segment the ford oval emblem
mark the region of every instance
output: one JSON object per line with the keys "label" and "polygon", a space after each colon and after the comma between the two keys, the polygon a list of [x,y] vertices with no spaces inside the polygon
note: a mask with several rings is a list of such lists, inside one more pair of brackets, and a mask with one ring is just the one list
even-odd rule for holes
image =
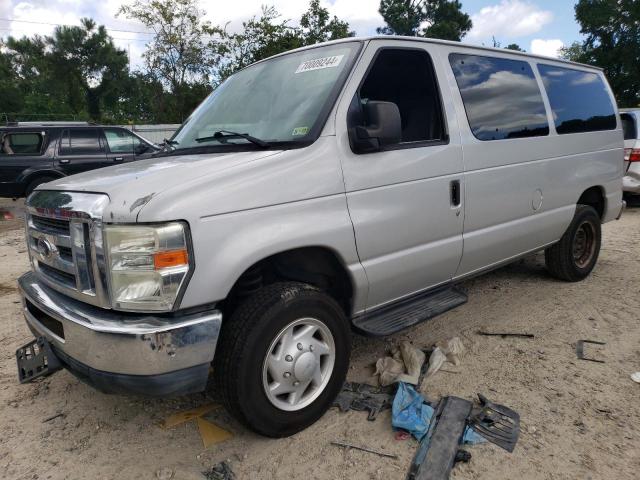
{"label": "ford oval emblem", "polygon": [[45,237],[40,237],[37,241],[36,247],[38,252],[45,258],[50,258],[56,250],[55,246]]}

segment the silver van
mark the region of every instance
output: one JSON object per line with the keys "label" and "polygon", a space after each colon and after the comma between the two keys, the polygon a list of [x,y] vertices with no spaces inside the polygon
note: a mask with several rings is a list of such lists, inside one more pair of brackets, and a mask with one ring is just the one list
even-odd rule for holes
{"label": "silver van", "polygon": [[273,437],[290,435],[312,424],[329,408],[343,384],[348,369],[352,331],[375,336],[390,335],[465,303],[467,297],[455,284],[543,249],[550,275],[569,282],[585,279],[596,265],[601,242],[601,224],[617,218],[622,212],[623,135],[615,101],[603,73],[597,68],[514,52],[419,38],[375,37],[337,41],[288,52],[252,65],[230,77],[200,105],[155,158],[65,178],[40,186],[27,201],[27,242],[33,270],[19,278],[26,320],[36,339],[17,352],[20,379],[25,382],[63,367],[103,391],[166,395],[203,391],[209,382],[229,412],[254,431]]}

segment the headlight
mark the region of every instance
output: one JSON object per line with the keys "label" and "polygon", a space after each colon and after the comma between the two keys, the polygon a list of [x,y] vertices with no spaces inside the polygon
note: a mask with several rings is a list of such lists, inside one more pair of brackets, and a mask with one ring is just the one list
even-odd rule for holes
{"label": "headlight", "polygon": [[189,270],[189,258],[186,227],[183,223],[174,222],[161,225],[106,225],[104,229],[110,278],[110,295],[113,308],[123,310],[168,311],[172,309]]}

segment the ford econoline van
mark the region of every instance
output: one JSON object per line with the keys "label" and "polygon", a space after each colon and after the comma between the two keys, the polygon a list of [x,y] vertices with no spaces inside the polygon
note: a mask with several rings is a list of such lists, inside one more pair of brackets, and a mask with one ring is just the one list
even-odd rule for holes
{"label": "ford econoline van", "polygon": [[289,436],[318,420],[341,390],[348,369],[352,332],[375,336],[391,335],[464,303],[468,297],[455,284],[542,249],[551,276],[570,282],[582,280],[595,268],[601,243],[601,225],[621,215],[624,138],[615,100],[601,69],[533,55],[429,39],[378,37],[342,40],[291,51],[251,65],[227,79],[194,112],[154,158],[72,176],[39,186],[27,201],[27,243],[33,270],[19,278],[26,320],[36,339],[18,351],[19,378],[25,382],[63,367],[102,391],[170,395],[202,391],[210,384],[230,412],[247,427],[267,436]]}

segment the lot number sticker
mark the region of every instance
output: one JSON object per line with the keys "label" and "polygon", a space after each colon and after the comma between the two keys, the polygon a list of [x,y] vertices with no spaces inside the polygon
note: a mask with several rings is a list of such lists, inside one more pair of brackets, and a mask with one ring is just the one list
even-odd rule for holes
{"label": "lot number sticker", "polygon": [[345,55],[337,55],[335,56],[325,57],[306,61],[300,64],[295,72],[296,74],[311,71],[322,69],[329,68],[337,67],[340,63],[344,56]]}

